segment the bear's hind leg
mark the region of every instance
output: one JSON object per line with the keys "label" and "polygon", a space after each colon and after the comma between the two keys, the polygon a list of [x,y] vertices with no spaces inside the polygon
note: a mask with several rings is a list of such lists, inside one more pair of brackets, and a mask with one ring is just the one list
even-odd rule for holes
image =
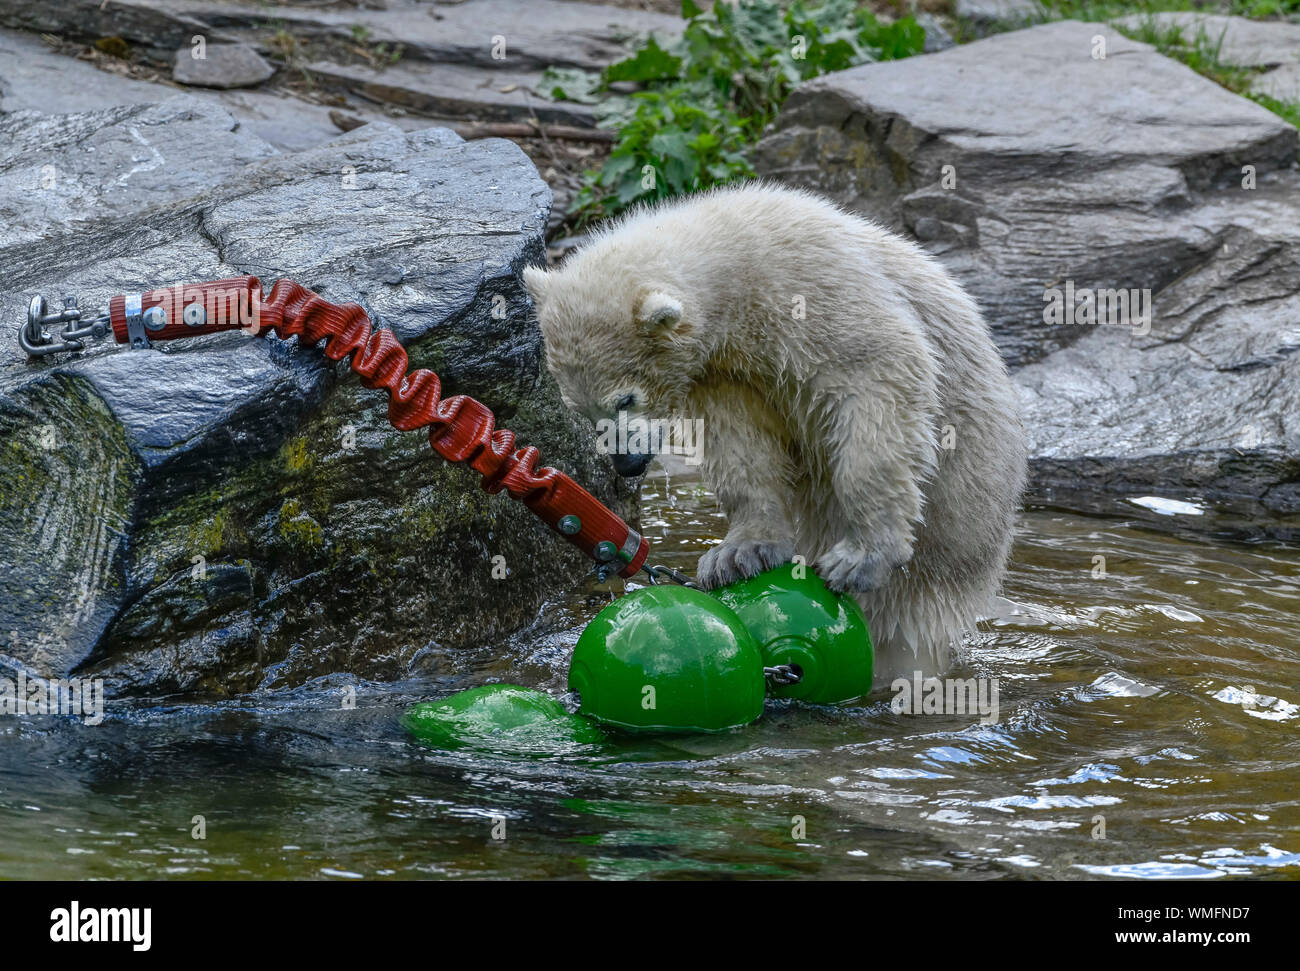
{"label": "bear's hind leg", "polygon": [[997,577],[994,571],[957,579],[935,575],[934,569],[918,558],[902,570],[895,572],[883,588],[856,595],[866,615],[874,649],[874,679],[876,687],[887,686],[897,677],[911,678],[919,671],[922,678],[942,676],[952,664],[953,652],[965,632],[974,630],[977,622],[989,614],[997,586]]}

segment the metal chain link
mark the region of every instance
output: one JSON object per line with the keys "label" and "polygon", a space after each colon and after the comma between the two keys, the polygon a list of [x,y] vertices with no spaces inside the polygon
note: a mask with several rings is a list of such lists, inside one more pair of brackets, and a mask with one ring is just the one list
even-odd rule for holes
{"label": "metal chain link", "polygon": [[663,578],[688,588],[699,589],[698,585],[686,574],[678,570],[662,565],[646,565],[641,568],[649,576],[649,582],[653,585],[659,585]]}
{"label": "metal chain link", "polygon": [[802,679],[802,672],[797,670],[791,665],[778,665],[771,667],[764,667],[763,671],[766,678],[775,686],[785,686],[799,683]]}

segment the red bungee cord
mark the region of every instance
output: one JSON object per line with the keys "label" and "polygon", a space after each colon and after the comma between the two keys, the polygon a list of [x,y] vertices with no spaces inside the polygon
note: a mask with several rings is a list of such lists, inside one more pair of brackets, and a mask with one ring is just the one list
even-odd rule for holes
{"label": "red bungee cord", "polygon": [[[75,327],[81,316],[71,299],[62,313],[47,315],[43,298],[33,300],[27,329],[20,335],[24,348],[34,354],[81,349],[81,338],[103,334],[110,323],[116,342],[146,348],[151,342],[237,329],[287,338],[296,335],[303,346],[322,344],[322,352],[334,362],[346,358],[367,388],[384,388],[390,396],[388,414],[391,425],[404,432],[428,426],[431,446],[442,458],[466,465],[482,476],[482,488],[491,494],[504,490],[595,561],[628,578],[643,568],[650,549],[646,540],[568,476],[550,467],[538,467],[540,453],[532,446],[516,448],[514,433],[496,427],[492,410],[464,394],[443,399],[439,377],[427,368],[408,372],[408,354],[390,330],[376,330],[359,304],[333,304],[291,280],[278,280],[264,300],[257,277],[243,276],[112,297],[108,313],[89,326]],[[70,322],[57,343],[44,331],[43,324]]]}

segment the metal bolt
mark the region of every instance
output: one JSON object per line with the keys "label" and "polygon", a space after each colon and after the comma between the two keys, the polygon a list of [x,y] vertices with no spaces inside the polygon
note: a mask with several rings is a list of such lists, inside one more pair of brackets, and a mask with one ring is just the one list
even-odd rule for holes
{"label": "metal bolt", "polygon": [[160,306],[154,306],[145,311],[142,316],[144,325],[147,329],[155,331],[163,329],[166,325],[167,321],[167,316],[165,310]]}
{"label": "metal bolt", "polygon": [[557,528],[562,534],[570,536],[577,534],[581,529],[581,521],[579,517],[573,514],[569,514],[562,517],[557,524]]}
{"label": "metal bolt", "polygon": [[617,555],[618,550],[613,542],[606,540],[598,543],[593,550],[593,556],[598,562],[605,563],[613,560]]}

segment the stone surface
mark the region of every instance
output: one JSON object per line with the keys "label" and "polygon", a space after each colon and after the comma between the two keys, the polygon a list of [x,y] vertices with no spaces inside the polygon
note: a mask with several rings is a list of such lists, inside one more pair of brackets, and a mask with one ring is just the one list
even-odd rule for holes
{"label": "stone surface", "polygon": [[1134,31],[1149,23],[1162,32],[1177,28],[1185,42],[1194,42],[1201,32],[1212,48],[1217,47],[1218,60],[1229,66],[1270,68],[1300,60],[1300,24],[1277,21],[1257,21],[1235,16],[1215,15],[1187,11],[1133,15],[1117,19],[1114,23]]}
{"label": "stone surface", "polygon": [[[665,14],[563,0],[475,0],[453,5],[391,0],[380,9],[361,7],[324,8],[201,0],[46,0],[38,5],[27,0],[0,0],[0,25],[90,39],[115,34],[163,59],[188,43],[195,32],[206,35],[209,41],[237,39],[264,45],[281,29],[297,39],[356,43],[360,33],[368,44],[404,45],[403,57],[440,63],[473,64],[488,68],[540,70],[552,65],[598,69],[625,54],[624,43],[636,35],[654,32],[666,37],[680,32],[681,19]],[[494,41],[495,36],[505,38],[504,49]]]}
{"label": "stone surface", "polygon": [[[449,664],[457,647],[495,642],[531,620],[546,593],[586,572],[586,563],[507,496],[486,496],[474,474],[436,458],[423,435],[398,433],[387,424],[384,399],[312,350],[234,332],[132,352],[105,343],[82,354],[27,361],[15,341],[30,295],[76,293],[87,310],[122,292],[252,272],[266,282],[289,276],[334,301],[356,300],[409,346],[414,364],[436,368],[448,393],[469,392],[492,406],[524,440],[627,513],[616,479],[539,376],[540,341],[517,273],[525,263],[540,260],[550,194],[518,147],[501,139],[465,142],[443,128],[410,133],[373,123],[288,157],[245,135],[243,165],[219,151],[175,154],[152,125],[159,116],[213,145],[230,134],[235,121],[196,99],[182,97],[155,107],[115,108],[74,116],[3,116],[0,125],[22,127],[22,141],[1,137],[0,176],[31,172],[27,145],[55,143],[71,133],[94,144],[92,169],[69,172],[76,205],[30,197],[21,217],[45,232],[9,234],[0,247],[0,432],[0,664],[50,676],[76,670],[106,677],[111,693],[232,692],[297,683],[331,671],[385,679]],[[128,204],[87,187],[88,173],[110,186],[156,153],[165,161],[151,195]],[[230,168],[190,179],[183,170],[197,159],[225,157]],[[495,555],[505,556],[507,580],[490,578]]]}
{"label": "stone surface", "polygon": [[915,18],[925,31],[924,53],[933,53],[953,47],[956,42],[940,20],[935,16],[922,12],[916,14]]}
{"label": "stone surface", "polygon": [[0,26],[75,38],[89,42],[106,37],[118,37],[153,52],[158,60],[170,60],[172,52],[189,43],[195,34],[204,35],[209,42],[231,38],[212,32],[210,25],[181,11],[182,4],[153,3],[148,0],[43,0],[35,4],[27,0],[0,0]]}
{"label": "stone surface", "polygon": [[1042,5],[1035,0],[956,0],[953,11],[956,18],[972,25],[979,29],[987,29],[995,26],[1024,24],[1042,18],[1044,11]]}
{"label": "stone surface", "polygon": [[[1160,289],[1216,245],[1194,214],[1192,193],[1239,184],[1243,164],[1263,173],[1291,166],[1296,158],[1296,131],[1274,114],[1213,84],[1188,68],[1102,26],[1067,21],[1006,34],[930,56],[868,65],[809,81],[794,92],[756,153],[759,173],[816,187],[850,207],[870,214],[915,235],[944,257],[981,304],[1009,361],[1022,364],[1072,340],[1073,334],[1045,331],[1041,321],[1043,287],[1064,278]],[[1093,60],[1091,38],[1099,32],[1108,37],[1108,58]],[[944,166],[952,166],[956,189],[942,188]]]}
{"label": "stone surface", "polygon": [[[239,130],[282,151],[295,151],[320,144],[337,136],[341,130],[331,121],[329,108],[270,91],[254,90],[182,89],[171,84],[137,80],[102,70],[85,61],[56,52],[33,35],[0,29],[0,114],[27,110],[47,114],[61,114],[114,106],[137,105],[162,102],[186,90],[192,96],[229,112],[240,124]],[[427,119],[403,117],[389,119],[370,105],[349,105],[347,111],[365,121],[387,120],[402,127],[423,128],[431,124]],[[53,158],[47,161],[58,166],[60,160]]]}
{"label": "stone surface", "polygon": [[56,53],[34,36],[16,31],[0,29],[0,111],[11,112],[26,110],[57,114],[121,105],[160,101],[177,93],[175,89],[98,70],[88,63]]}
{"label": "stone surface", "polygon": [[[0,246],[11,247],[56,235],[73,233],[87,223],[132,213],[193,195],[234,175],[249,163],[276,154],[271,146],[238,130],[238,123],[222,108],[209,102],[175,96],[157,105],[125,105],[88,113],[45,116],[29,111],[0,115]],[[20,258],[19,251],[10,250],[10,259]]]}
{"label": "stone surface", "polygon": [[[310,147],[339,134],[329,117],[330,107],[266,90],[226,90],[233,85],[258,84],[273,72],[257,51],[282,57],[281,41],[288,36],[294,48],[293,76],[306,69],[318,91],[347,97],[346,113],[367,120],[384,118],[409,129],[428,125],[409,114],[451,122],[461,120],[526,121],[594,127],[592,108],[575,102],[554,102],[542,93],[542,68],[555,64],[597,69],[626,54],[625,40],[652,31],[664,36],[680,31],[680,20],[665,15],[554,0],[526,4],[517,0],[476,0],[463,4],[393,3],[382,9],[325,10],[292,6],[159,0],[54,0],[38,9],[14,0],[0,0],[0,22],[84,43],[106,35],[123,37],[134,53],[167,65],[179,83],[211,86],[211,96],[262,139],[285,151]],[[51,51],[32,35],[0,30],[0,110],[31,108],[52,112],[161,100],[169,95],[164,86],[120,77]],[[205,60],[190,57],[195,34],[207,38]]]}
{"label": "stone surface", "polygon": [[[1195,496],[1232,509],[1249,529],[1257,518],[1276,534],[1293,534],[1300,516],[1296,484],[1298,458],[1294,303],[1300,187],[1297,132],[1273,114],[1103,26],[1066,21],[1002,35],[934,55],[869,65],[810,81],[795,91],[756,153],[759,174],[819,189],[844,204],[916,237],[941,258],[981,304],[1028,404],[1037,490],[1058,497],[1074,482],[1076,504],[1122,494]],[[1051,326],[1044,321],[1045,295],[1069,281],[1079,288],[1150,289],[1155,316],[1144,338],[1135,326]],[[1091,38],[1100,32],[1107,37],[1107,58],[1093,60]],[[1253,166],[1258,188],[1243,190],[1243,166]]]}
{"label": "stone surface", "polygon": [[1285,102],[1300,102],[1300,62],[1281,65],[1264,73],[1252,81],[1251,91],[1257,94],[1266,95]]}
{"label": "stone surface", "polygon": [[1300,539],[1300,199],[1294,183],[1262,186],[1249,203],[1212,204],[1203,214],[1220,244],[1214,254],[1157,294],[1151,332],[1143,337],[1123,327],[1086,327],[1078,342],[1014,373],[1027,412],[1035,492],[1044,499],[1093,511],[1113,512],[1122,499],[1153,494],[1205,503],[1206,514],[1180,524],[1240,535]]}
{"label": "stone surface", "polygon": [[200,49],[193,47],[183,47],[174,52],[173,79],[181,84],[224,89],[256,86],[273,76],[275,69],[250,46],[245,44],[210,44],[203,47],[199,58]]}
{"label": "stone surface", "polygon": [[1194,12],[1164,12],[1156,14],[1127,16],[1114,22],[1130,30],[1138,30],[1151,26],[1162,33],[1178,29],[1185,44],[1196,43],[1202,36],[1209,47],[1216,50],[1218,59],[1225,65],[1258,70],[1262,72],[1251,81],[1250,91],[1283,101],[1300,103],[1300,24],[1281,21],[1254,21],[1243,17],[1205,14]]}
{"label": "stone surface", "polygon": [[595,128],[592,107],[574,102],[555,102],[536,93],[541,89],[541,72],[486,71],[477,67],[455,64],[399,63],[380,70],[364,65],[344,65],[327,62],[311,62],[306,69],[316,77],[341,84],[353,93],[368,100],[397,105],[425,115],[480,120],[528,120],[534,118],[542,122]]}

